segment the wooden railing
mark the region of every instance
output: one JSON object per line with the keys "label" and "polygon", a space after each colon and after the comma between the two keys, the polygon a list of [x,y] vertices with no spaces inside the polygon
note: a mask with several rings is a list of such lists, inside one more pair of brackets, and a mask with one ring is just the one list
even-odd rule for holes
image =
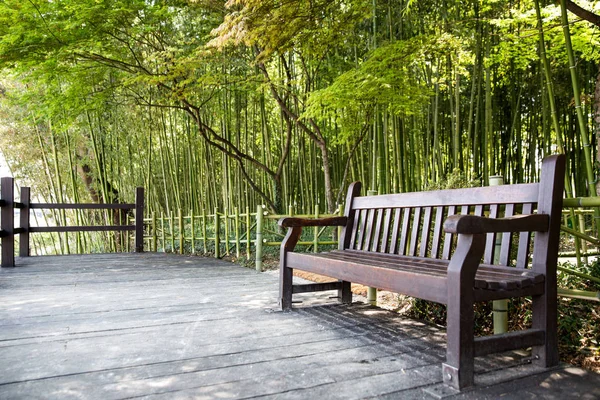
{"label": "wooden railing", "polygon": [[[19,235],[19,257],[26,257],[30,256],[30,234],[38,232],[81,232],[104,231],[135,231],[135,252],[143,252],[143,220],[144,198],[144,188],[140,187],[136,188],[135,203],[125,204],[80,204],[38,203],[31,203],[30,187],[21,187],[20,191],[21,195],[19,202],[15,201],[14,186],[14,179],[10,177],[2,177],[0,181],[0,235],[2,248],[0,266],[5,267],[15,267],[15,261],[15,235]],[[131,225],[104,225],[82,226],[54,226],[34,227],[30,226],[30,213],[31,209],[51,209],[58,210],[73,209],[78,210],[89,209],[112,210],[135,210],[135,223]],[[19,227],[14,226],[14,209],[20,209],[20,216]]]}

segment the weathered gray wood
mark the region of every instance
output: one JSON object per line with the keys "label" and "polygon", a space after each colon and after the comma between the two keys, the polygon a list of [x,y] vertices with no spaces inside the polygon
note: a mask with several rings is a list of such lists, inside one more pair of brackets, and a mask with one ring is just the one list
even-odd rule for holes
{"label": "weathered gray wood", "polygon": [[[358,304],[348,306],[333,304],[317,307],[303,305],[291,313],[274,312],[277,295],[276,276],[270,272],[260,273],[219,260],[163,254],[137,253],[111,255],[32,257],[18,261],[24,268],[4,269],[0,275],[0,398],[13,399],[41,398],[56,399],[188,398],[192,397],[333,399],[338,398],[427,398],[442,382],[440,363],[444,358],[445,334],[439,328],[402,317],[396,313]],[[526,364],[528,355],[504,352],[501,357],[487,356],[476,360],[476,387],[462,394],[480,399],[482,392],[492,398],[519,398],[527,386],[527,395],[548,394],[547,386],[555,384],[554,378],[538,381],[541,371]],[[571,393],[557,391],[564,400],[596,395],[600,382],[600,375],[577,369],[556,378],[562,387],[569,387]],[[505,383],[518,378],[518,385],[507,388]],[[296,295],[307,303],[313,296]],[[317,298],[327,301],[328,291]]]}

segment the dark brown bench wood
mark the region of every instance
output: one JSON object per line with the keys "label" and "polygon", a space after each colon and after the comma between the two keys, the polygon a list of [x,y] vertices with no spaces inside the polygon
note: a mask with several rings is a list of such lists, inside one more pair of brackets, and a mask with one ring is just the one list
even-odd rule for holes
{"label": "dark brown bench wood", "polygon": [[[564,180],[565,158],[556,154],[543,160],[540,183],[360,197],[361,182],[352,183],[348,191],[344,216],[322,219],[282,218],[279,225],[289,229],[281,248],[280,275],[280,303],[283,310],[292,309],[292,294],[337,289],[342,303],[351,303],[350,281],[447,305],[447,358],[442,367],[444,382],[458,389],[474,384],[474,357],[519,348],[532,347],[534,362],[547,368],[558,364],[556,270]],[[531,296],[533,304],[532,328],[526,330],[478,338],[474,338],[474,302],[520,297]],[[303,228],[309,226],[342,226],[338,250],[313,254],[293,252]],[[337,282],[298,285],[292,283],[293,269],[299,269],[335,278]]]}

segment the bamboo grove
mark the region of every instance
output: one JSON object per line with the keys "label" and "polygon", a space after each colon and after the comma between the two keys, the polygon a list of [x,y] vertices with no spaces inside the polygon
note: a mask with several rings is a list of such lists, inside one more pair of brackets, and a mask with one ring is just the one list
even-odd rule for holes
{"label": "bamboo grove", "polygon": [[[489,175],[504,175],[506,183],[536,181],[541,157],[557,151],[568,154],[569,196],[596,195],[596,150],[600,124],[599,27],[570,11],[574,3],[563,0],[561,4],[538,1],[370,0],[345,1],[209,0],[92,0],[28,1],[6,0],[0,3],[0,108],[1,150],[21,184],[29,184],[48,201],[126,202],[136,186],[146,187],[148,212],[169,213],[173,210],[254,209],[264,203],[273,213],[289,209],[335,212],[350,181],[362,180],[366,188],[383,193],[423,190],[462,178],[467,184],[487,185]],[[600,3],[581,1],[577,3],[594,17],[600,12]]]}

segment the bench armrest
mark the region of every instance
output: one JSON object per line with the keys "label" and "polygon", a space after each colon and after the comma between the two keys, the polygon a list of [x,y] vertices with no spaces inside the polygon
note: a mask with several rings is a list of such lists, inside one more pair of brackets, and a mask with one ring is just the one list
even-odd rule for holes
{"label": "bench armrest", "polygon": [[505,218],[490,218],[471,215],[454,215],[447,218],[444,223],[444,231],[449,233],[468,234],[494,233],[501,232],[530,232],[537,231],[541,232],[548,231],[549,227],[549,215],[545,214],[531,214],[527,215],[518,215]]}
{"label": "bench armrest", "polygon": [[278,224],[280,227],[289,228],[298,227],[333,226],[345,226],[347,223],[347,217],[343,216],[338,217],[320,218],[311,219],[307,219],[294,217],[286,217],[279,219]]}

